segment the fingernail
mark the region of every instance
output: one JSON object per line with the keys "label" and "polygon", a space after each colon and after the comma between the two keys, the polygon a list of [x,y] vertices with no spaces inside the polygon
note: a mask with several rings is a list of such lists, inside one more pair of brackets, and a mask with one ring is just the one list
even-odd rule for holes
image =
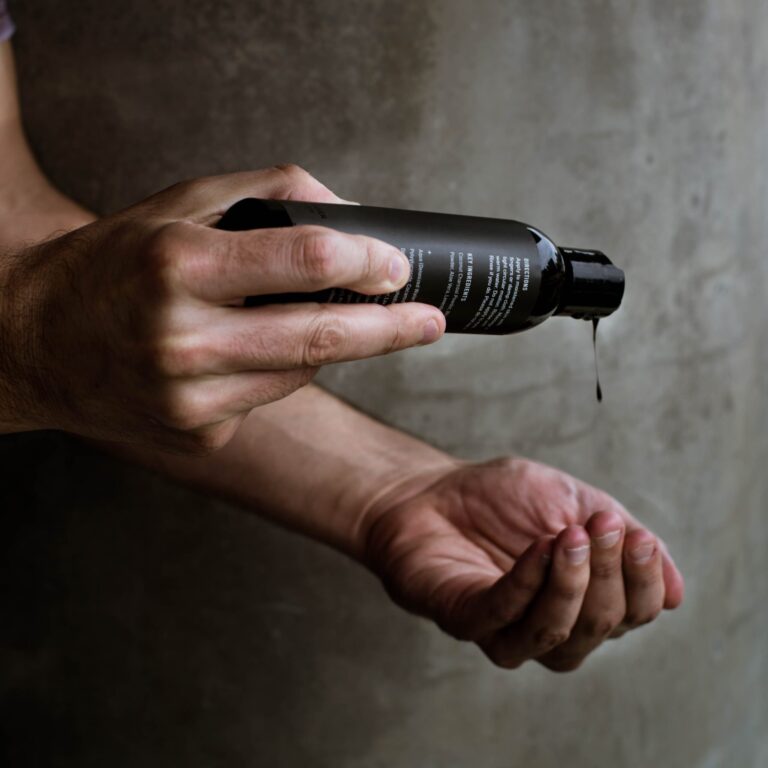
{"label": "fingernail", "polygon": [[409,266],[406,260],[402,256],[398,256],[391,259],[388,276],[390,281],[393,285],[400,286]]}
{"label": "fingernail", "polygon": [[440,330],[438,324],[433,318],[427,321],[424,327],[421,343],[424,344],[428,344],[434,342],[440,334]]}
{"label": "fingernail", "polygon": [[616,545],[621,536],[621,529],[612,531],[594,538],[594,541],[597,546],[602,549],[608,549]]}
{"label": "fingernail", "polygon": [[566,548],[565,552],[568,562],[574,565],[579,565],[586,561],[590,551],[590,546],[589,544],[571,548]]}
{"label": "fingernail", "polygon": [[656,547],[654,542],[646,542],[633,549],[630,553],[631,559],[638,564],[643,564],[649,562],[655,553]]}

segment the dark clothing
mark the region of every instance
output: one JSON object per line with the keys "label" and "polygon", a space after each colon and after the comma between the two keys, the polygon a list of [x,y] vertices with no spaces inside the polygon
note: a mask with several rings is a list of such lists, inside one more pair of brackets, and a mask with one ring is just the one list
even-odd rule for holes
{"label": "dark clothing", "polygon": [[7,8],[6,0],[0,0],[0,43],[10,38],[14,31],[14,26]]}

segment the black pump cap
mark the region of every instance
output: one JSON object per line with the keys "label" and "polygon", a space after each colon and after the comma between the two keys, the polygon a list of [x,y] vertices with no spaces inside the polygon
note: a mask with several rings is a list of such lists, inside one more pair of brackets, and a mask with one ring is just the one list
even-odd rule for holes
{"label": "black pump cap", "polygon": [[578,249],[560,248],[566,269],[566,281],[561,291],[561,302],[555,314],[587,319],[607,316],[611,314],[620,306],[624,292],[625,284],[624,272],[613,264],[602,252]]}

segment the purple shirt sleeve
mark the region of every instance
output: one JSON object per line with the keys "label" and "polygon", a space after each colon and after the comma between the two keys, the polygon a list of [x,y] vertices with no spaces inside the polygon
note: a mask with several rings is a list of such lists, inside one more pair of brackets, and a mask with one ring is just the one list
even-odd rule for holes
{"label": "purple shirt sleeve", "polygon": [[0,43],[10,38],[15,30],[15,28],[7,8],[6,0],[0,0]]}

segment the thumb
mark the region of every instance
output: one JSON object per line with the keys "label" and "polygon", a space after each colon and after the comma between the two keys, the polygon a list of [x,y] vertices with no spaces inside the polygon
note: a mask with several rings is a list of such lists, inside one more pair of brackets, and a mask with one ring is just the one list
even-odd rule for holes
{"label": "thumb", "polygon": [[230,207],[243,198],[252,197],[271,199],[340,203],[346,203],[305,170],[296,165],[278,165],[271,168],[195,179],[178,183],[156,194],[134,207],[168,220],[185,219],[201,224],[212,224]]}

